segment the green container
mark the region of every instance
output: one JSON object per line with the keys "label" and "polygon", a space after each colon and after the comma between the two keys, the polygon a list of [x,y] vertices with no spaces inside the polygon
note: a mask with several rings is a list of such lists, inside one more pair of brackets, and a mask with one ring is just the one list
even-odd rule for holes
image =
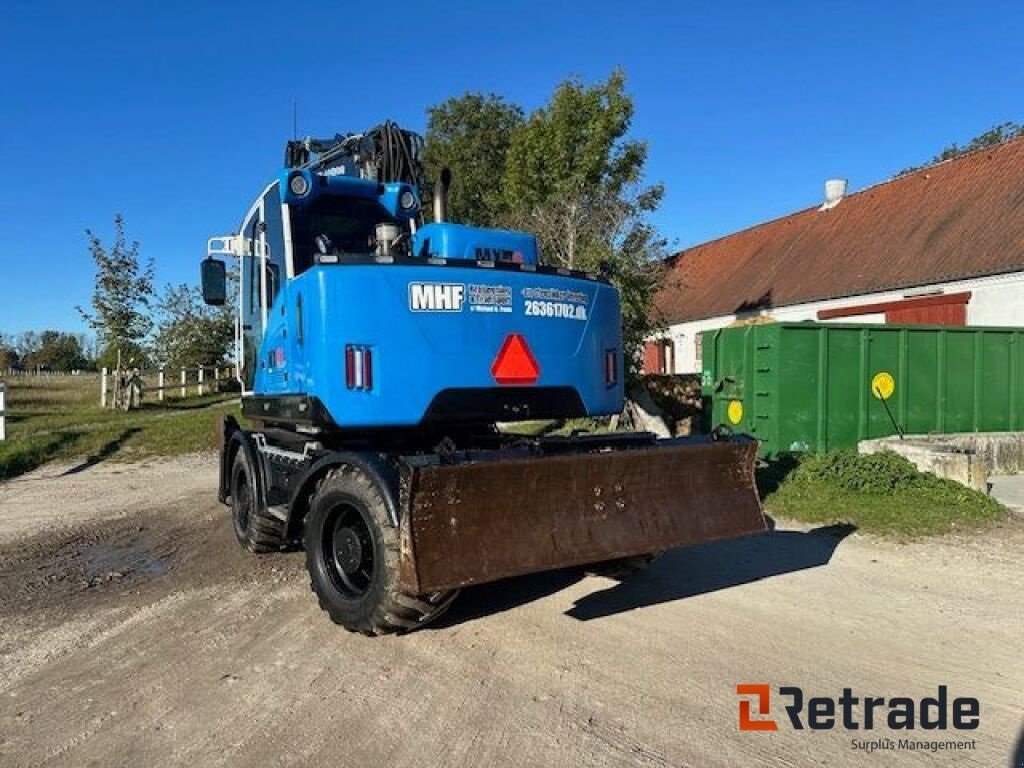
{"label": "green container", "polygon": [[760,439],[762,456],[771,456],[797,451],[823,451],[855,447],[860,440],[897,434],[897,427],[907,434],[1024,430],[1024,329],[1010,328],[823,324],[806,322],[754,325],[703,332],[703,396],[710,399],[710,425],[722,424]]}

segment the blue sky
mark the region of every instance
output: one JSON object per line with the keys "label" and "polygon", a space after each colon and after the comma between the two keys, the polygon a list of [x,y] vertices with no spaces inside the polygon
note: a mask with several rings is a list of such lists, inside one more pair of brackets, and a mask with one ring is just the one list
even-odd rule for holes
{"label": "blue sky", "polygon": [[925,160],[951,141],[964,141],[999,121],[1024,121],[1024,4],[1017,2],[581,2],[319,3],[299,2],[133,3],[4,1],[0,6],[0,150],[7,171],[0,192],[0,331],[52,328],[83,330],[73,305],[88,303],[93,275],[83,230],[109,236],[115,211],[125,214],[129,232],[157,262],[159,283],[194,281],[207,237],[234,230],[248,204],[281,162],[283,142],[291,136],[293,99],[298,102],[300,134],[321,134],[364,129],[388,117],[421,131],[426,107],[469,90],[497,92],[529,109],[543,104],[557,83],[571,74],[592,82],[622,66],[637,105],[633,134],[650,143],[649,177],[667,184],[667,199],[656,221],[680,246],[696,243],[819,202],[825,177],[848,177],[854,191]]}

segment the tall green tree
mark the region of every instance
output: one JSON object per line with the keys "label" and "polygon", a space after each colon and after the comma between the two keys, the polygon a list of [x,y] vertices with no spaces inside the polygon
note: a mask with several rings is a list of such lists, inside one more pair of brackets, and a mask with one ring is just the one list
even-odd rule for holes
{"label": "tall green tree", "polygon": [[453,221],[481,226],[494,225],[507,214],[506,198],[501,186],[505,170],[505,161],[513,134],[523,123],[523,110],[494,94],[467,93],[428,109],[428,124],[425,138],[424,159],[429,180],[436,180],[445,166],[452,171],[453,181],[449,197],[449,215]]}
{"label": "tall green tree", "polygon": [[233,340],[233,312],[230,306],[220,307],[210,307],[205,304],[198,289],[184,284],[168,285],[159,300],[158,309],[159,322],[153,342],[153,353],[157,363],[174,367],[189,367],[220,364],[228,358]]}
{"label": "tall green tree", "polygon": [[604,82],[589,86],[574,78],[559,84],[548,104],[532,113],[524,125],[513,134],[507,158],[503,189],[513,224],[537,234],[545,262],[575,269],[596,270],[605,265],[622,295],[624,342],[631,373],[635,373],[643,340],[659,326],[651,311],[660,275],[660,259],[666,254],[667,244],[649,218],[659,206],[664,195],[664,185],[644,183],[647,144],[628,135],[635,109],[622,72],[617,70]]}
{"label": "tall green tree", "polygon": [[142,263],[139,253],[139,242],[126,239],[124,218],[118,213],[114,219],[114,240],[108,248],[91,230],[86,230],[90,255],[94,262],[96,271],[90,311],[77,307],[82,317],[97,334],[102,351],[99,362],[104,365],[113,365],[119,357],[124,365],[144,366],[146,357],[145,340],[154,326],[150,314],[153,292],[154,264],[152,259]]}
{"label": "tall green tree", "polygon": [[616,71],[605,81],[591,86],[572,78],[559,85],[548,103],[524,118],[523,110],[498,96],[469,93],[429,109],[425,156],[433,178],[446,166],[454,171],[449,210],[454,220],[485,226],[509,226],[534,233],[539,239],[542,260],[548,264],[584,270],[608,269],[622,296],[625,351],[631,374],[636,372],[642,341],[660,326],[652,314],[653,299],[661,274],[660,261],[668,247],[649,217],[658,208],[664,193],[663,185],[644,183],[647,144],[628,135],[635,109],[622,72]]}

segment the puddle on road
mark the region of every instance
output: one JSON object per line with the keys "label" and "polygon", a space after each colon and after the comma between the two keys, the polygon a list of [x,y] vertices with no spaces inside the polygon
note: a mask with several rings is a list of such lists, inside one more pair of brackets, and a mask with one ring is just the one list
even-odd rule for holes
{"label": "puddle on road", "polygon": [[0,551],[0,627],[8,614],[20,615],[37,607],[61,611],[70,610],[76,594],[99,594],[118,597],[132,593],[149,583],[166,582],[182,564],[179,532],[172,534],[162,525],[144,525],[138,520],[116,520],[37,537]]}
{"label": "puddle on road", "polygon": [[166,574],[170,569],[169,563],[155,554],[139,540],[123,545],[104,543],[95,543],[82,548],[78,554],[83,562],[86,576],[89,580],[115,578],[120,579],[132,574],[140,574],[152,576],[160,576]]}

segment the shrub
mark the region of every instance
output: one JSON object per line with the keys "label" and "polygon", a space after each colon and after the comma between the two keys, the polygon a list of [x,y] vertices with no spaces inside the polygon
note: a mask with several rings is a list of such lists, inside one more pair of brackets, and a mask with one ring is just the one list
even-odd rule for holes
{"label": "shrub", "polygon": [[780,514],[808,522],[841,521],[851,522],[866,530],[907,534],[937,533],[957,529],[977,527],[1002,519],[1006,513],[1002,506],[992,498],[953,481],[920,471],[908,460],[892,452],[862,455],[852,451],[805,455],[797,461],[777,462],[759,471],[759,483],[767,508]]}
{"label": "shrub", "polygon": [[927,483],[926,477],[934,477],[920,472],[913,464],[903,457],[891,452],[871,454],[859,454],[853,451],[807,455],[798,466],[793,479],[829,482],[845,490],[870,493],[887,493],[897,490],[915,488]]}

